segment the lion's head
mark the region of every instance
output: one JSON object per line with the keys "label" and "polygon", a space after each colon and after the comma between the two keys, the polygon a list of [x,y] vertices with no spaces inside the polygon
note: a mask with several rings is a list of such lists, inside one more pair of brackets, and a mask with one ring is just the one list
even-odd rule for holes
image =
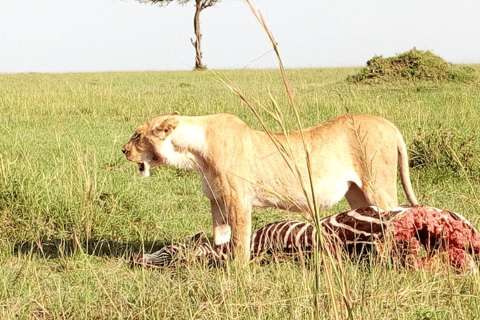
{"label": "lion's head", "polygon": [[175,113],[170,115],[165,115],[157,117],[152,120],[147,122],[140,126],[132,136],[129,142],[122,147],[122,151],[129,161],[137,163],[139,167],[139,172],[141,176],[146,177],[150,176],[150,169],[166,163],[166,157],[172,146],[169,138],[174,129],[178,126],[179,121],[173,116],[179,113]]}

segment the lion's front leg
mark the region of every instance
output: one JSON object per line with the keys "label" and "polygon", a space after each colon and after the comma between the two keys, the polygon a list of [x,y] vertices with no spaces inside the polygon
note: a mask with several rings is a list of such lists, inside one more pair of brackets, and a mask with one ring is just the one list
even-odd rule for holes
{"label": "lion's front leg", "polygon": [[215,245],[219,245],[231,241],[233,242],[235,256],[243,260],[248,261],[250,257],[251,218],[251,207],[239,201],[231,201],[227,203],[223,200],[213,199],[211,203],[212,216],[214,232],[214,241]]}
{"label": "lion's front leg", "polygon": [[214,241],[215,245],[220,245],[229,242],[231,239],[231,228],[228,223],[227,214],[225,203],[222,199],[213,199],[210,200],[212,216],[213,225]]}
{"label": "lion's front leg", "polygon": [[231,222],[230,225],[232,228],[232,232],[235,258],[236,257],[247,263],[250,259],[250,252],[251,230],[251,216],[252,206],[242,202],[244,198],[242,197],[235,202],[236,203],[231,203],[229,207],[229,217]]}

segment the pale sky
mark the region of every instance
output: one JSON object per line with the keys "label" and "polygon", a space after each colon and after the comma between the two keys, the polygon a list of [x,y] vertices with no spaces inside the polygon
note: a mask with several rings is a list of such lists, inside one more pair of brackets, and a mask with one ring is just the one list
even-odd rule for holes
{"label": "pale sky", "polygon": [[[130,0],[0,0],[0,73],[41,72],[151,71],[156,70],[191,70],[194,66],[194,49],[190,41],[193,36],[193,2],[183,7],[174,2],[167,7],[147,5]],[[430,50],[448,61],[456,63],[480,63],[480,0],[405,0],[401,1],[383,0],[297,0],[255,0],[255,4],[265,17],[278,43],[286,68],[362,66],[375,55],[391,56],[413,48]],[[213,69],[274,68],[278,65],[273,51],[267,37],[243,0],[223,0],[215,6],[204,10],[201,17],[203,39],[202,46],[204,63]]]}

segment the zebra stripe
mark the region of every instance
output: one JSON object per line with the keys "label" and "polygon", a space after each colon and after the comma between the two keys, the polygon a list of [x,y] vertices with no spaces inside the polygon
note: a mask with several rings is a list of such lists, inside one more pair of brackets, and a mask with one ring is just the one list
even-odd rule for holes
{"label": "zebra stripe", "polygon": [[291,236],[292,232],[293,229],[298,226],[304,224],[304,222],[292,221],[289,222],[285,221],[285,224],[289,226],[287,230],[283,236],[283,243],[285,248],[290,249],[294,249],[290,240],[290,242],[288,241],[290,236]]}
{"label": "zebra stripe", "polygon": [[347,230],[353,233],[357,234],[361,234],[367,236],[367,237],[372,236],[372,233],[361,230],[355,229],[343,223],[339,222],[336,220],[336,216],[335,215],[331,217],[328,222],[335,227]]}
{"label": "zebra stripe", "polygon": [[[304,224],[295,237],[295,242],[296,248],[301,250],[302,247],[299,241],[304,240],[304,242],[308,243],[308,237],[309,235],[305,233],[305,232],[310,225],[311,224],[304,223]],[[310,236],[312,236],[311,234]],[[303,239],[302,238],[303,235]]]}
{"label": "zebra stripe", "polygon": [[286,242],[284,237],[281,236],[285,233],[284,229],[287,228],[288,230],[288,225],[289,225],[287,221],[286,221],[282,223],[281,224],[280,222],[281,226],[278,232],[277,231],[276,240],[277,243],[281,243],[284,248],[287,248]]}
{"label": "zebra stripe", "polygon": [[380,219],[379,219],[367,216],[364,216],[355,211],[350,211],[346,214],[360,221],[364,221],[370,223],[382,224],[384,222]]}

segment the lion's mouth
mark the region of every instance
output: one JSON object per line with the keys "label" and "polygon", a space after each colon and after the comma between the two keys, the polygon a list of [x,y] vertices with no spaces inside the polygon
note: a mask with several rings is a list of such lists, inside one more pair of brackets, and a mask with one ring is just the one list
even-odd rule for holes
{"label": "lion's mouth", "polygon": [[150,167],[148,163],[146,162],[138,162],[139,170],[139,174],[143,177],[149,177],[150,173]]}

